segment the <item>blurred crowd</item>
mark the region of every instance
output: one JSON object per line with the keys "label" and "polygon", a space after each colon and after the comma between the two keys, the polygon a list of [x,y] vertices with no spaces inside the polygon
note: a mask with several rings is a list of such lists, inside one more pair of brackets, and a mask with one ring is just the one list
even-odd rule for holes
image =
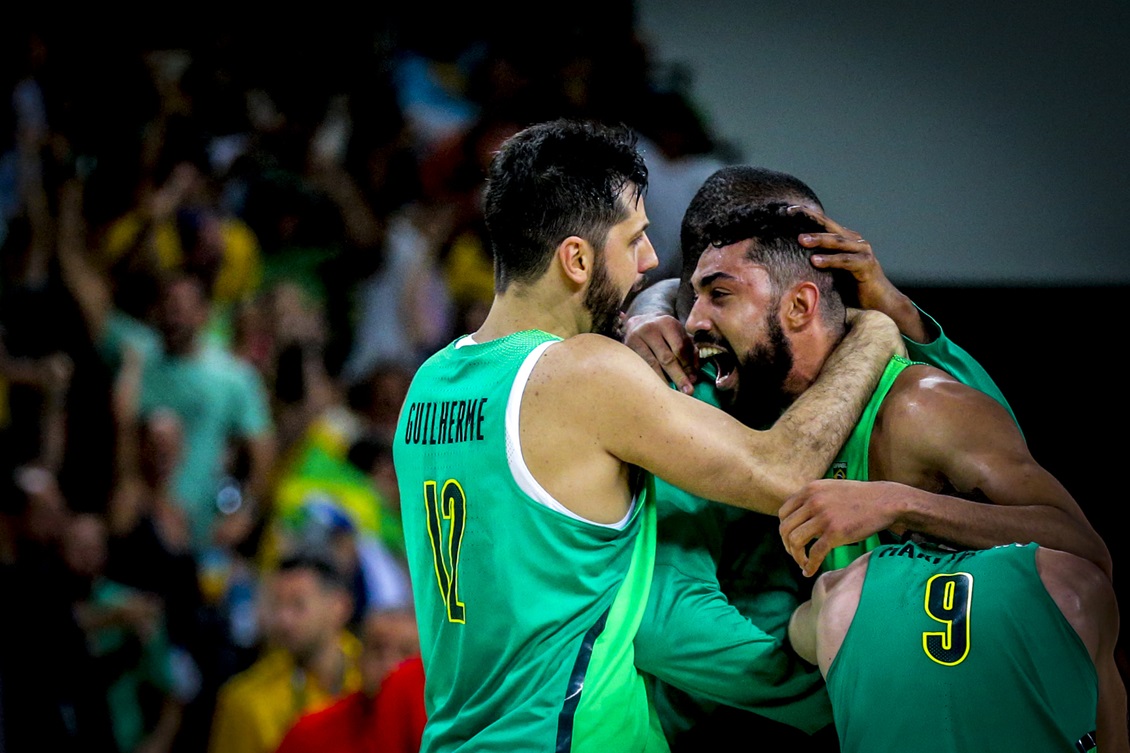
{"label": "blurred crowd", "polygon": [[438,6],[263,26],[169,21],[163,30],[98,32],[46,18],[4,29],[0,168],[0,750],[249,753],[415,749],[422,720],[422,684],[389,442],[404,393],[421,359],[479,322],[493,298],[492,261],[477,202],[486,164],[499,142],[528,123],[564,115],[626,122],[639,130],[651,174],[649,233],[662,261],[656,277],[678,275],[678,222],[689,198],[709,173],[733,157],[696,112],[685,73],[658,65],[638,32],[630,2],[544,10],[534,35],[506,31],[505,8]]}

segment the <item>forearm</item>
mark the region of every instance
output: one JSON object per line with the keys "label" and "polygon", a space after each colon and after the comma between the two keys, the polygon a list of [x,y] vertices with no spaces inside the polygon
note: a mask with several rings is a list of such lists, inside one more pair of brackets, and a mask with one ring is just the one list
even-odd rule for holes
{"label": "forearm", "polygon": [[337,207],[350,240],[358,248],[373,248],[380,244],[381,230],[379,221],[365,200],[349,173],[338,165],[330,164],[321,164],[310,174],[310,179],[314,186],[322,191]]}
{"label": "forearm", "polygon": [[685,577],[676,566],[657,566],[648,605],[635,640],[637,668],[688,694],[693,702],[725,705],[751,711],[812,733],[831,722],[830,709],[822,678],[816,668],[799,661],[778,636],[770,633],[738,611],[714,582]]}
{"label": "forearm", "polygon": [[868,307],[886,313],[895,323],[902,335],[909,340],[918,343],[926,343],[932,339],[928,325],[919,309],[908,296],[892,288],[889,295],[881,304],[872,302]]}
{"label": "forearm", "polygon": [[97,343],[102,336],[112,307],[112,299],[109,282],[89,261],[82,221],[83,187],[78,180],[67,182],[61,193],[59,212],[59,233],[57,247],[57,256],[63,282],[80,309],[92,341]]}
{"label": "forearm", "polygon": [[964,547],[985,548],[1012,543],[1036,542],[1046,547],[1070,552],[1091,561],[1109,575],[1112,571],[1111,556],[1105,543],[1090,525],[1055,504],[997,504],[973,501],[901,486],[897,499],[897,510],[892,528],[897,533],[916,532],[937,540]]}
{"label": "forearm", "polygon": [[183,710],[181,704],[170,697],[164,701],[160,715],[153,730],[146,739],[144,743],[146,753],[164,753],[171,750],[183,718]]}

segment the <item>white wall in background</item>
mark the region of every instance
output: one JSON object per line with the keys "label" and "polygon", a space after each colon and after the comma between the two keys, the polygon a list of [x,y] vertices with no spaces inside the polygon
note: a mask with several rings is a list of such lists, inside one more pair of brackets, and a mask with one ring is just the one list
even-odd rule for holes
{"label": "white wall in background", "polygon": [[905,285],[1059,285],[1130,284],[1130,43],[1130,4],[1117,0],[1085,0],[1081,3],[957,2],[909,3],[820,0],[796,4],[725,0],[637,0],[638,25],[659,63],[686,63],[692,74],[692,94],[719,137],[735,145],[741,160],[793,173],[813,186],[832,216],[872,241],[889,275]]}

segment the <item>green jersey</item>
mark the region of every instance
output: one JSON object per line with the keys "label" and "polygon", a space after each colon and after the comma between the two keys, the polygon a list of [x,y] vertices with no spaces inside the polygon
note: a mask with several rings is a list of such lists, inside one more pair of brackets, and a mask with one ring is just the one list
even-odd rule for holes
{"label": "green jersey", "polygon": [[[685,739],[688,751],[699,742],[748,734],[763,726],[779,737],[789,732],[764,723],[771,719],[810,733],[831,723],[831,709],[819,671],[796,660],[785,638],[790,613],[807,597],[811,585],[781,545],[777,519],[704,500],[657,480],[659,531],[655,576],[647,612],[637,640],[637,662],[657,679],[656,700],[664,730],[675,743]],[[1011,408],[989,375],[966,351],[950,341],[935,320],[921,312],[932,339],[927,345],[903,338],[912,361],[931,364],[996,399],[1012,414]],[[848,479],[867,479],[867,449],[875,416],[895,377],[909,362],[900,358],[890,364],[857,429],[838,458]],[[709,365],[695,388],[695,397],[718,407],[720,401]],[[833,477],[839,468],[834,462],[828,473]],[[866,550],[860,547],[850,554],[857,556]],[[757,713],[732,713],[735,708]],[[843,565],[855,557],[840,557]]]}
{"label": "green jersey", "polygon": [[[898,376],[912,362],[899,356],[893,356],[884,371],[876,388],[852,432],[826,473],[824,478],[869,481],[869,454],[872,431],[882,403]],[[822,566],[822,570],[832,570],[844,567],[864,553],[873,549],[883,543],[879,534],[874,534],[863,541],[838,547],[829,552]]]}
{"label": "green jersey", "polygon": [[1096,722],[1098,679],[1088,651],[1043,585],[1035,561],[1036,544],[1009,544],[985,550],[955,552],[911,543],[880,546],[870,554],[858,608],[826,677],[843,753],[915,750],[921,753],[954,753],[961,751],[1046,753],[1091,749]]}
{"label": "green jersey", "polygon": [[558,503],[537,483],[524,463],[518,432],[522,394],[536,361],[560,339],[541,331],[524,331],[481,344],[462,337],[427,360],[417,371],[404,402],[394,441],[394,459],[402,503],[402,520],[426,675],[425,702],[428,719],[421,750],[591,751],[665,749],[642,677],[634,665],[633,639],[647,599],[654,559],[655,523],[652,476],[636,472],[637,489],[631,511],[618,525],[587,522]]}
{"label": "green jersey", "polygon": [[[655,701],[665,733],[674,748],[703,749],[713,746],[715,728],[725,737],[732,729],[718,717],[729,707],[757,712],[760,716],[742,715],[740,722],[751,735],[768,734],[779,740],[797,729],[809,733],[831,724],[831,708],[819,670],[798,659],[785,640],[789,615],[807,596],[809,587],[780,542],[777,518],[703,499],[656,478],[659,544],[648,607],[636,639],[636,665],[656,678]],[[712,366],[707,365],[694,393],[696,398],[720,408],[720,397],[713,383]]]}

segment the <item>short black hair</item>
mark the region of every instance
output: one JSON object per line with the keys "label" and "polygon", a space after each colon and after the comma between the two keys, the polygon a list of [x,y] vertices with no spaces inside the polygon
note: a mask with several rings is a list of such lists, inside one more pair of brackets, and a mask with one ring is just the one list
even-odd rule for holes
{"label": "short black hair", "polygon": [[818,233],[826,230],[821,223],[801,212],[791,214],[786,211],[789,204],[781,202],[773,202],[761,205],[737,205],[724,212],[716,212],[701,229],[709,247],[722,247],[749,239],[755,241],[747,251],[746,258],[765,267],[775,294],[780,295],[790,286],[801,281],[812,281],[820,291],[821,310],[827,321],[843,321],[845,301],[842,291],[855,289],[841,276],[850,274],[838,270],[820,269],[812,265],[810,258],[813,251],[799,244],[798,236],[803,233]]}
{"label": "short black hair", "polygon": [[680,245],[682,261],[681,282],[677,305],[680,318],[685,319],[693,299],[689,282],[701,255],[711,241],[706,230],[707,224],[722,222],[726,214],[737,208],[754,206],[791,199],[807,199],[823,210],[822,203],[816,194],[805,182],[790,174],[758,166],[740,164],[724,166],[712,173],[697,190],[684,213],[680,228]]}
{"label": "short black hair", "polygon": [[328,589],[350,591],[352,587],[350,579],[341,570],[330,556],[320,549],[308,546],[297,550],[288,554],[281,559],[277,567],[277,573],[283,573],[301,571],[307,571],[314,574],[322,586]]}
{"label": "short black hair", "polygon": [[573,234],[601,248],[610,229],[628,216],[620,194],[627,188],[636,202],[646,192],[648,175],[636,133],[624,124],[609,125],[593,121],[561,118],[528,126],[507,139],[491,161],[483,199],[484,217],[495,261],[495,292],[504,292],[512,281],[527,282],[535,280],[547,269],[557,244]]}
{"label": "short black hair", "polygon": [[794,176],[767,168],[748,165],[731,165],[719,169],[706,179],[689,203],[682,220],[680,231],[680,244],[684,262],[684,278],[688,278],[695,268],[699,257],[711,240],[706,236],[705,229],[719,214],[724,215],[735,208],[777,202],[793,197],[811,200],[819,207],[823,206],[816,194],[807,184]]}

